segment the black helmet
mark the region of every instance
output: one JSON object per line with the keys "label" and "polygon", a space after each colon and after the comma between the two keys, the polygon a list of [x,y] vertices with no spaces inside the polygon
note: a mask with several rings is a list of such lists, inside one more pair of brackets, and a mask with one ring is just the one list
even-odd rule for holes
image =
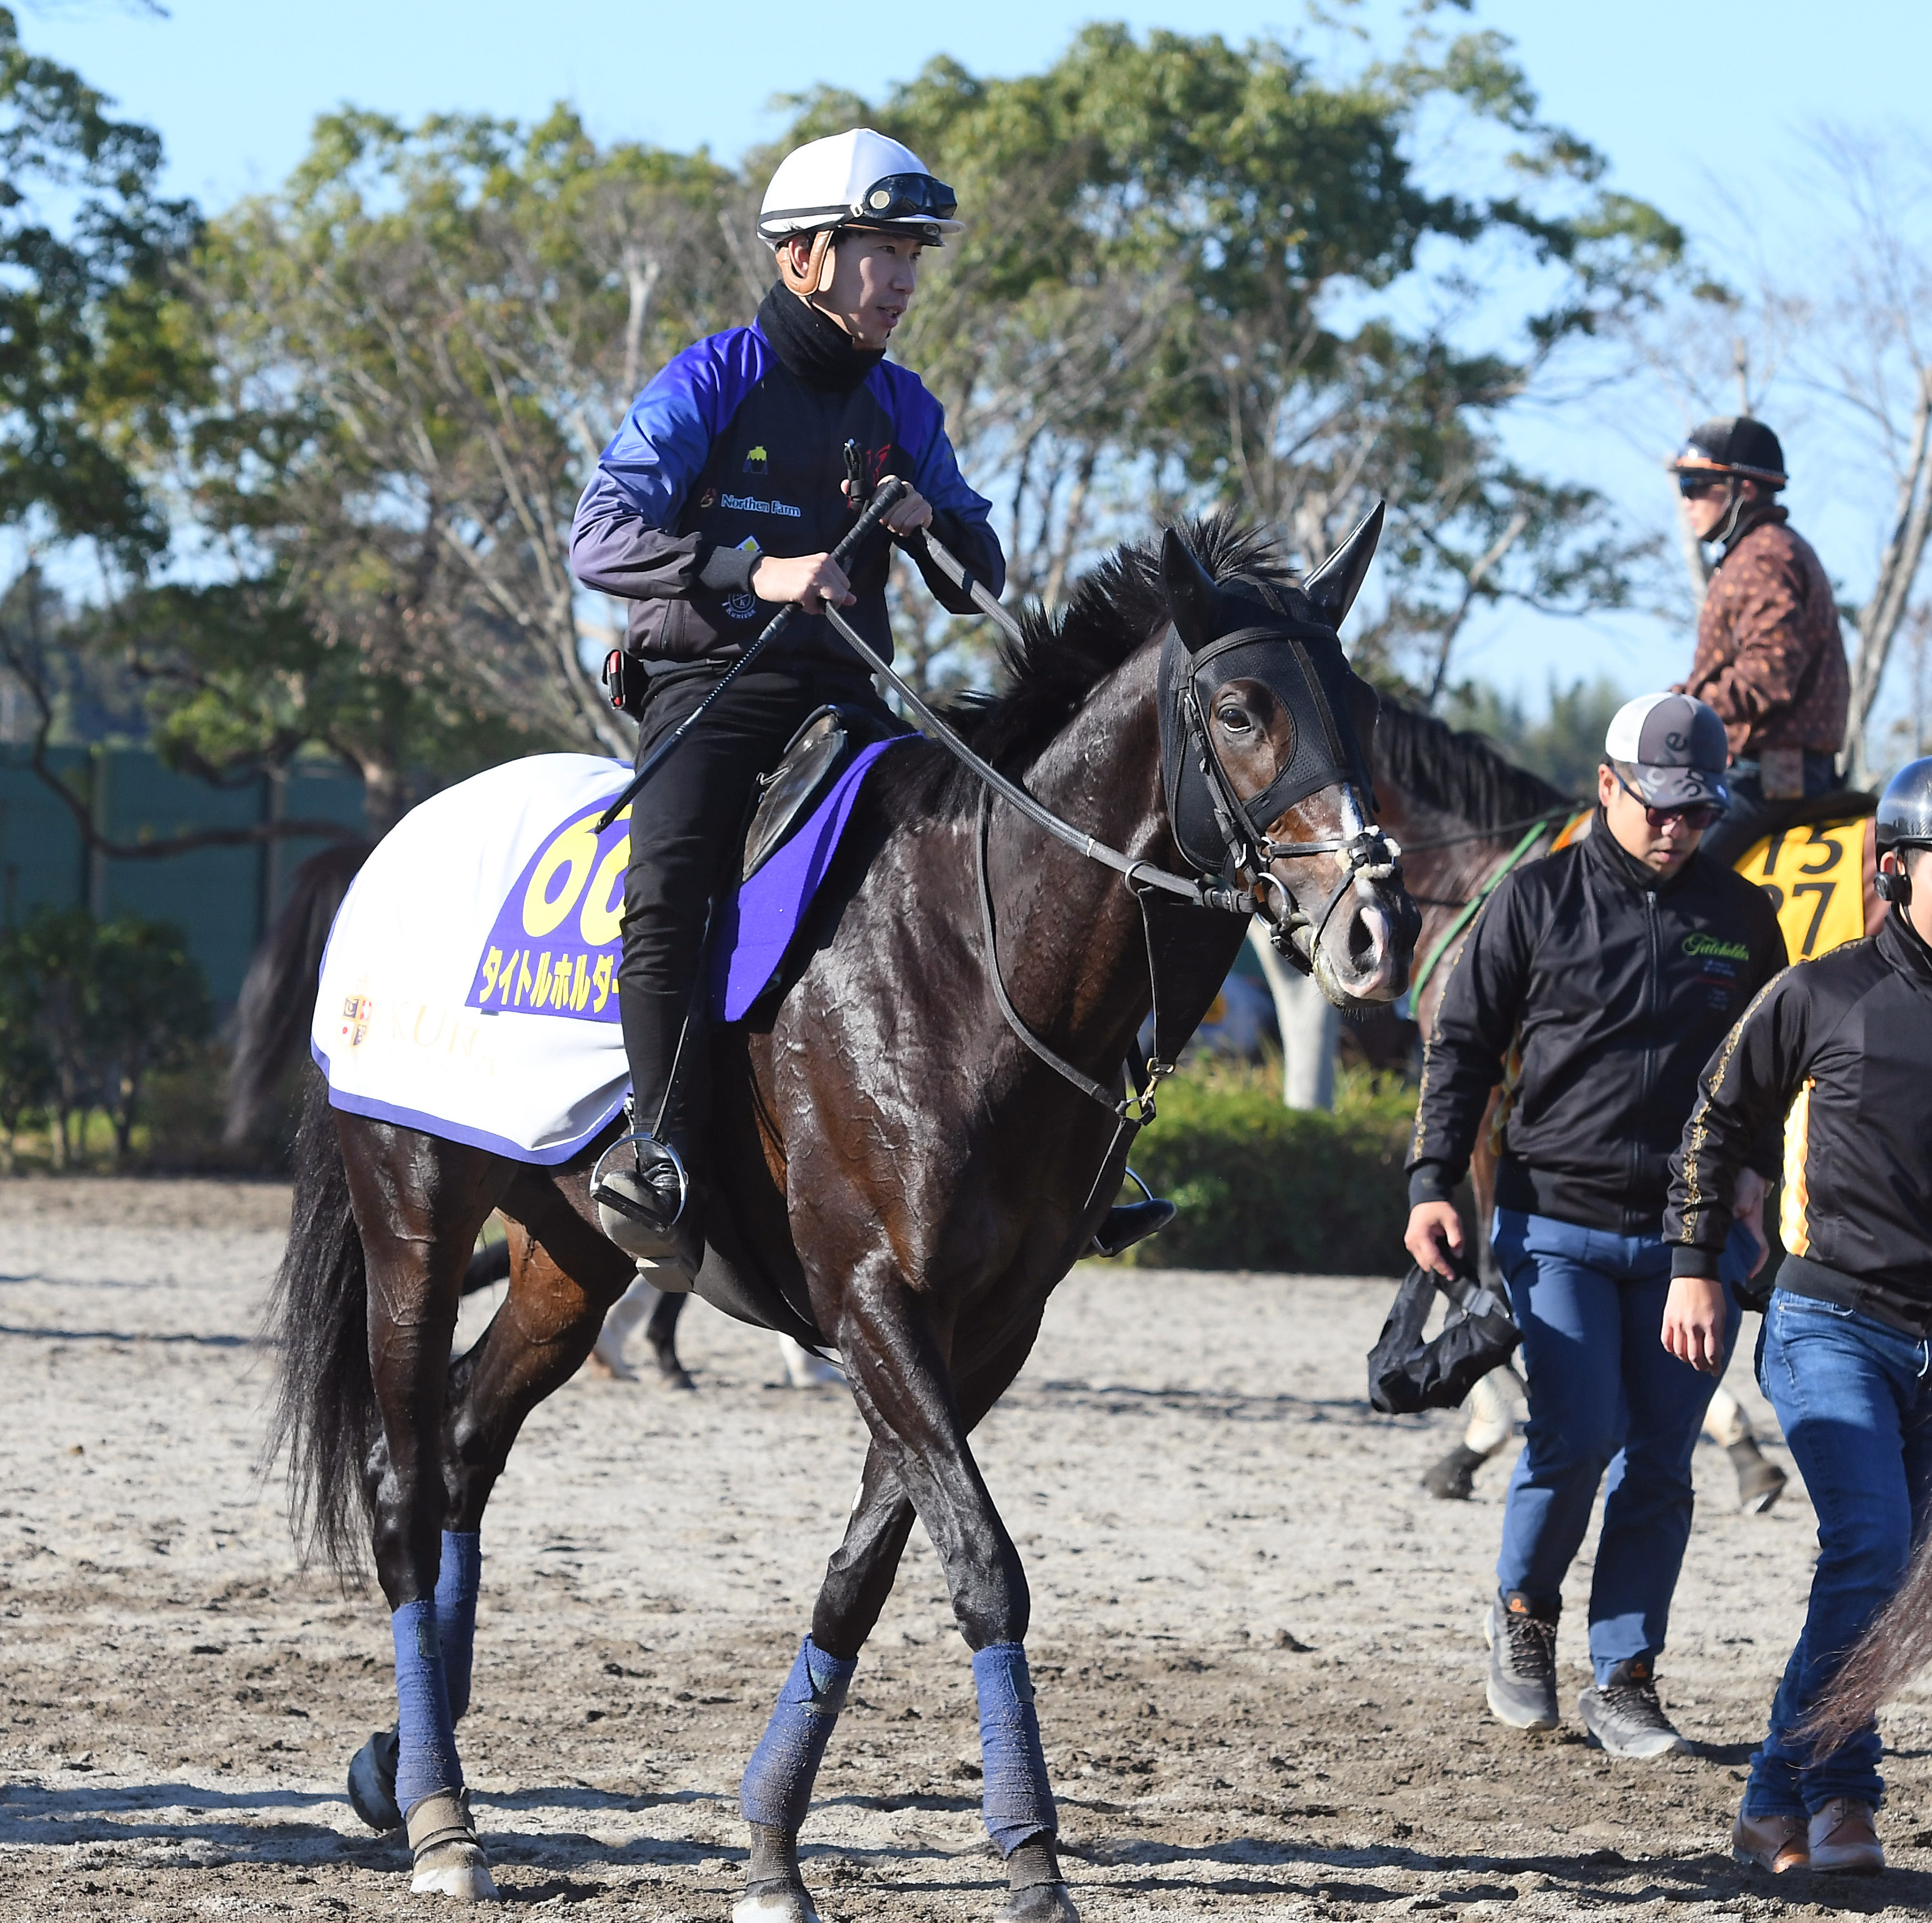
{"label": "black helmet", "polygon": [[1875,842],[1879,851],[1911,847],[1932,847],[1932,757],[1911,761],[1893,776],[1884,790],[1876,811]]}
{"label": "black helmet", "polygon": [[1742,478],[1765,483],[1775,492],[1789,482],[1781,447],[1776,435],[1762,423],[1748,416],[1720,417],[1700,424],[1688,435],[1684,446],[1667,465],[1681,479]]}

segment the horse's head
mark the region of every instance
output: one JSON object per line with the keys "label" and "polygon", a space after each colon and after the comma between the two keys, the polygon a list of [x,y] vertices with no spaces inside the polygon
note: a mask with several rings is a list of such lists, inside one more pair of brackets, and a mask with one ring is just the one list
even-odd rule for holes
{"label": "horse's head", "polygon": [[1252,887],[1278,948],[1310,970],[1330,999],[1343,1008],[1388,1002],[1405,989],[1420,916],[1402,885],[1397,853],[1376,826],[1366,753],[1377,713],[1375,691],[1349,668],[1336,634],[1374,553],[1382,518],[1379,506],[1330,560],[1299,586],[1234,579],[1217,584],[1173,530],[1165,536],[1160,574],[1170,623],[1160,664],[1160,717],[1166,799],[1174,836],[1188,861]]}

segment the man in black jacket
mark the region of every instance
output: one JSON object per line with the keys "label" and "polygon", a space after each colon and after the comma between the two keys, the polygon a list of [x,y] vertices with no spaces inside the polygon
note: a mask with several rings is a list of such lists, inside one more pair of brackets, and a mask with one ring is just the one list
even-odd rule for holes
{"label": "man in black jacket", "polygon": [[1734,1852],[1765,1868],[1870,1871],[1884,1865],[1873,1819],[1883,1792],[1875,1725],[1826,1755],[1815,1755],[1802,1726],[1844,1658],[1896,1588],[1932,1508],[1932,759],[1911,763],[1886,788],[1877,815],[1881,890],[1892,906],[1876,934],[1789,970],[1755,1000],[1706,1066],[1700,1099],[1676,1154],[1665,1231],[1675,1274],[1662,1331],[1670,1352],[1708,1372],[1722,1366],[1722,1287],[1712,1277],[1730,1225],[1730,1185],[1753,1143],[1787,1114],[1782,1236],[1787,1251],[1766,1316],[1758,1370],[1817,1514],[1820,1547],[1807,1620],[1776,1696],[1733,1830]]}
{"label": "man in black jacket", "polygon": [[[1419,1262],[1444,1270],[1442,1241],[1460,1249],[1462,1231],[1453,1202],[1491,1092],[1516,1056],[1497,1177],[1495,1244],[1524,1336],[1530,1420],[1508,1492],[1496,1601],[1485,1618],[1492,1651],[1486,1700],[1502,1721],[1543,1730],[1558,1721],[1554,1656],[1562,1582],[1583,1538],[1605,1468],[1611,1472],[1589,1606],[1589,1646],[1595,1681],[1578,1706],[1592,1740],[1618,1756],[1652,1756],[1684,1747],[1660,1706],[1653,1675],[1692,1518],[1690,1458],[1713,1384],[1658,1350],[1670,1260],[1660,1236],[1668,1157],[1696,1096],[1698,1068],[1786,956],[1774,912],[1762,892],[1697,853],[1700,837],[1726,803],[1724,728],[1709,706],[1680,694],[1630,702],[1612,719],[1599,774],[1599,811],[1586,838],[1505,878],[1478,919],[1444,991],[1429,1045],[1410,1156],[1409,1251]],[[1736,1198],[1748,1222],[1776,1162],[1769,1136]],[[1727,1278],[1742,1281],[1762,1252],[1741,1229],[1725,1264]],[[1726,1296],[1716,1339],[1727,1352],[1738,1312]]]}

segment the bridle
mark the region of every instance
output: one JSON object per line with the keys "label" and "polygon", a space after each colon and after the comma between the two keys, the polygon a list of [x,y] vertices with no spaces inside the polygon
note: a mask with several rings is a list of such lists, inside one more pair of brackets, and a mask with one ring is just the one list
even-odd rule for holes
{"label": "bridle", "polygon": [[[1197,658],[1210,661],[1237,644],[1290,643],[1320,726],[1319,780],[1302,777],[1284,787],[1287,770],[1247,802],[1238,796],[1204,727],[1190,676],[1180,734],[1162,728],[1163,784],[1177,845],[1196,872],[1189,877],[1127,856],[1069,824],[977,754],[831,604],[824,609],[828,622],[872,670],[893,688],[927,734],[973,772],[986,786],[976,823],[980,903],[991,982],[1004,1020],[1031,1054],[1117,1118],[1116,1140],[1154,1120],[1158,1083],[1175,1072],[1184,1037],[1164,1034],[1150,902],[1162,892],[1198,908],[1246,916],[1259,914],[1269,926],[1271,944],[1306,974],[1328,921],[1359,878],[1395,879],[1400,849],[1364,814],[1339,723],[1304,644],[1285,625],[1246,628],[1216,638]],[[1148,953],[1154,1027],[1152,1054],[1143,1054],[1136,1036],[1130,1047],[1127,1094],[1120,1096],[1063,1058],[1030,1029],[1013,1004],[999,963],[988,859],[992,797],[995,794],[1065,846],[1119,873],[1140,910]],[[1172,802],[1181,772],[1172,742],[1183,739],[1202,772],[1221,834],[1221,851],[1203,856],[1186,845]],[[1310,842],[1275,842],[1266,825],[1306,794],[1340,783],[1347,833]],[[1317,917],[1303,911],[1292,892],[1268,871],[1269,861],[1340,854],[1345,872]],[[981,604],[1016,641],[1024,639],[1018,623],[990,595]],[[1292,938],[1301,928],[1312,929],[1305,957]],[[1274,811],[1258,825],[1251,811],[1262,806]],[[1281,906],[1271,910],[1270,890],[1280,895]],[[1178,636],[1170,628],[1167,646],[1179,646]]]}
{"label": "bridle", "polygon": [[[1198,868],[1208,868],[1208,852],[1187,846],[1181,835],[1178,753],[1198,772],[1204,784],[1223,856],[1214,866],[1225,877],[1252,877],[1250,894],[1269,929],[1270,944],[1304,974],[1312,974],[1315,956],[1333,913],[1360,880],[1387,881],[1399,878],[1401,846],[1374,821],[1372,807],[1364,808],[1358,754],[1350,756],[1329,693],[1302,638],[1287,626],[1251,626],[1225,634],[1191,656],[1185,677],[1172,674],[1169,664],[1185,652],[1172,629],[1163,647],[1162,682],[1173,679],[1179,726],[1164,746],[1164,779],[1178,846]],[[1266,787],[1245,800],[1238,794],[1216,748],[1203,711],[1198,685],[1203,668],[1226,653],[1258,646],[1287,648],[1300,675],[1289,691],[1268,684],[1288,708],[1298,732],[1310,718],[1319,723],[1320,752],[1298,776],[1296,752]],[[1294,802],[1328,786],[1340,788],[1344,833],[1310,841],[1278,842],[1268,829]],[[1294,895],[1271,871],[1272,862],[1339,855],[1342,874],[1316,916],[1304,911]],[[1292,938],[1307,929],[1306,952]]]}

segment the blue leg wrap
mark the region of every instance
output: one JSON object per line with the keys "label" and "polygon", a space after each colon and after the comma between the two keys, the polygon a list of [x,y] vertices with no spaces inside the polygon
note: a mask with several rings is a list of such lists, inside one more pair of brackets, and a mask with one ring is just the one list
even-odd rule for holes
{"label": "blue leg wrap", "polygon": [[782,1688],[765,1732],[747,1767],[740,1790],[741,1814],[748,1822],[796,1832],[808,1810],[815,1776],[856,1667],[856,1662],[832,1658],[818,1648],[808,1634]]}
{"label": "blue leg wrap", "polygon": [[435,1603],[420,1601],[404,1605],[392,1616],[399,1719],[399,1750],[395,1783],[396,1804],[406,1816],[416,1803],[436,1791],[458,1791],[464,1785],[438,1637]]}
{"label": "blue leg wrap", "polygon": [[482,1567],[479,1533],[443,1532],[442,1538],[439,1579],[434,1594],[436,1618],[452,1720],[461,1720],[470,1703],[476,1615]]}
{"label": "blue leg wrap", "polygon": [[1041,1832],[1058,1834],[1057,1811],[1049,1784],[1028,1666],[1022,1644],[992,1644],[974,1654],[973,1666],[978,1698],[983,1773],[983,1814],[986,1826],[1004,1857]]}

